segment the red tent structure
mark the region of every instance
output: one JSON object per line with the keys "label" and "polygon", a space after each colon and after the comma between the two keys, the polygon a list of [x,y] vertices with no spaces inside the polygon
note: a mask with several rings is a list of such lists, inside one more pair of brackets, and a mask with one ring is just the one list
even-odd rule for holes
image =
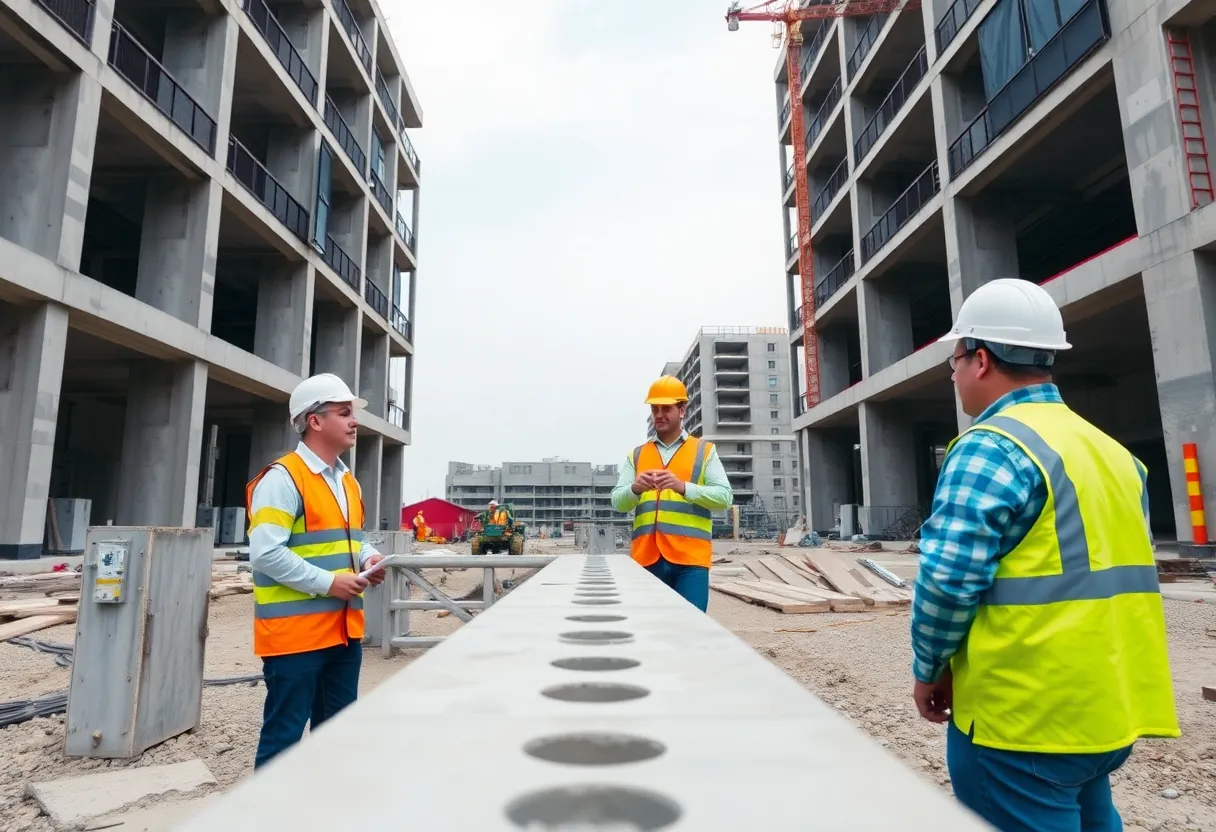
{"label": "red tent structure", "polygon": [[403,530],[413,531],[413,520],[420,509],[432,534],[452,540],[459,538],[461,534],[468,531],[477,513],[440,498],[431,498],[402,507],[401,526]]}

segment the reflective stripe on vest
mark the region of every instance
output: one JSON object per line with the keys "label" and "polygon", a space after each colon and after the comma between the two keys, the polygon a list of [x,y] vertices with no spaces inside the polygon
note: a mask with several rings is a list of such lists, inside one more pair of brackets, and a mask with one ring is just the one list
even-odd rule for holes
{"label": "reflective stripe on vest", "polygon": [[[674,490],[666,489],[659,493],[651,489],[643,493],[634,511],[631,554],[640,565],[649,566],[661,558],[677,564],[708,567],[712,558],[712,512],[696,505]],[[640,446],[634,450],[635,471],[667,470],[682,481],[703,486],[705,477],[705,462],[712,447],[711,443],[690,436],[676,451],[667,464],[662,464],[662,458],[655,443]]]}

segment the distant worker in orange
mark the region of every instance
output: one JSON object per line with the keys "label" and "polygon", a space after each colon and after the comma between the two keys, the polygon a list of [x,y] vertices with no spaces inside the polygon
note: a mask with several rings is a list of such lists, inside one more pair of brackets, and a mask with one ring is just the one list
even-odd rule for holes
{"label": "distant worker in orange", "polygon": [[415,532],[415,541],[425,541],[430,535],[430,531],[425,521],[422,510],[420,509],[413,520],[413,524]]}
{"label": "distant worker in orange", "polygon": [[712,559],[712,512],[729,509],[733,501],[733,490],[712,443],[690,435],[682,426],[689,398],[684,383],[672,376],[663,376],[652,384],[645,402],[650,406],[657,438],[634,449],[627,457],[611,495],[612,506],[621,513],[634,512],[631,552],[633,559],[703,612],[708,609],[709,569]]}

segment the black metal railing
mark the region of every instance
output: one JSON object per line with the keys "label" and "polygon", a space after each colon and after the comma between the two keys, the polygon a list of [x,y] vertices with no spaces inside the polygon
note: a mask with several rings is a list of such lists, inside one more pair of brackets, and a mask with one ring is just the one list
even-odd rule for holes
{"label": "black metal railing", "polygon": [[808,395],[807,393],[801,393],[795,400],[795,416],[801,416],[807,411]]}
{"label": "black metal railing", "polygon": [[177,126],[210,155],[214,155],[216,139],[216,123],[176,81],[151,53],[118,23],[113,23],[107,62]]}
{"label": "black metal railing", "polygon": [[779,119],[779,128],[784,126],[790,115],[790,103],[787,99],[784,103],[780,112]]}
{"label": "black metal railing", "polygon": [[346,0],[334,0],[334,5],[338,18],[350,41],[361,63],[370,77],[372,73],[372,59],[371,52],[365,40],[357,21]]}
{"label": "black metal railing", "polygon": [[391,310],[390,325],[405,338],[409,341],[410,333],[409,319],[396,304],[393,304]]}
{"label": "black metal railing", "polygon": [[404,122],[402,119],[398,131],[403,143],[403,148],[406,156],[417,174],[421,174],[421,168],[420,161],[412,142],[405,131]]}
{"label": "black metal railing", "polygon": [[95,0],[36,0],[37,3],[58,20],[67,30],[87,47],[91,47],[95,17]]}
{"label": "black metal railing", "polygon": [[963,171],[973,160],[1056,84],[1110,37],[1110,28],[1105,6],[1101,0],[1088,0],[1038,52],[993,96],[985,110],[965,128],[948,148],[948,163],[951,180]]}
{"label": "black metal railing", "polygon": [[794,183],[794,165],[792,162],[785,171],[783,179],[783,193],[788,190]]}
{"label": "black metal railing", "polygon": [[278,60],[310,103],[315,107],[317,103],[318,84],[299,52],[293,44],[282,26],[263,0],[242,0],[242,6],[264,38]]}
{"label": "black metal railing", "polygon": [[396,231],[411,252],[415,251],[415,239],[412,231],[406,222],[404,217],[398,210],[395,220]]}
{"label": "black metal railing", "polygon": [[846,156],[830,176],[825,184],[816,197],[812,207],[811,215],[813,223],[825,213],[835,196],[842,188],[847,181],[849,174],[848,160]]}
{"label": "black metal railing", "polygon": [[361,271],[358,265],[346,253],[331,236],[327,235],[323,254],[324,260],[341,278],[357,292],[360,287]]}
{"label": "black metal railing", "polygon": [[373,170],[369,172],[369,183],[372,194],[389,216],[393,216],[393,210],[392,201],[387,188],[376,172]]}
{"label": "black metal railing", "polygon": [[405,413],[404,409],[394,404],[389,404],[387,409],[388,413],[388,421],[393,425],[400,428],[404,428],[405,422]]}
{"label": "black metal railing", "polygon": [[339,145],[361,174],[365,176],[367,168],[367,158],[365,153],[330,96],[326,95],[324,119],[327,126],[338,141]]}
{"label": "black metal railing", "polygon": [[303,241],[308,242],[309,213],[267,170],[261,162],[234,137],[229,136],[227,168],[240,183],[245,187],[277,218]]}
{"label": "black metal railing", "polygon": [[789,238],[787,242],[787,259],[796,255],[798,251],[797,242],[798,233],[796,230]]}
{"label": "black metal railing", "polygon": [[800,66],[801,80],[804,84],[809,76],[811,66],[818,56],[826,40],[827,35],[832,26],[832,20],[822,20],[819,28],[805,49],[805,55]]}
{"label": "black metal railing", "polygon": [[854,252],[851,248],[827,273],[822,279],[816,282],[814,292],[816,309],[822,308],[831,297],[844,286],[855,273],[854,258]]}
{"label": "black metal railing", "polygon": [[400,123],[400,117],[385,80],[379,69],[377,69],[375,83],[376,90],[381,102],[389,115],[389,122],[396,128]]}
{"label": "black metal railing", "polygon": [[823,130],[841,97],[842,89],[841,79],[838,78],[828,92],[807,129],[804,136],[805,151],[810,152],[812,146]]}
{"label": "black metal railing", "polygon": [[862,263],[868,262],[921,208],[939,192],[940,184],[936,160],[929,165],[895,201],[862,239]]}
{"label": "black metal railing", "polygon": [[389,303],[386,294],[370,279],[364,282],[363,290],[365,299],[375,312],[385,319],[389,318]]}
{"label": "black metal railing", "polygon": [[935,26],[935,39],[938,58],[953,40],[966,22],[982,2],[982,0],[956,0],[954,2]]}
{"label": "black metal railing", "polygon": [[856,72],[870,51],[883,27],[886,19],[886,14],[876,14],[871,17],[864,30],[860,33],[858,42],[851,53],[847,63],[847,76],[851,81],[855,76]]}
{"label": "black metal railing", "polygon": [[928,64],[925,48],[923,46],[901,74],[855,143],[854,150],[854,163],[860,163],[896,117],[927,72]]}
{"label": "black metal railing", "polygon": [[[803,308],[801,305],[795,308],[791,316],[791,328],[796,329],[802,326],[803,320],[802,316],[803,314]],[[748,388],[740,388],[744,390]]]}

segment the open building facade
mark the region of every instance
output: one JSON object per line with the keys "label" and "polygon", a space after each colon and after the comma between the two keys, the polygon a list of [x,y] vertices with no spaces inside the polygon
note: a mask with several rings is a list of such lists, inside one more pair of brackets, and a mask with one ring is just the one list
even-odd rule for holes
{"label": "open building facade", "polygon": [[[1190,140],[1210,133],[1216,113],[1216,9],[1195,0],[924,0],[922,7],[884,15],[803,24],[802,83],[792,98],[805,114],[805,135],[790,137],[790,101],[784,57],[776,72],[778,125],[787,237],[786,284],[791,323],[791,373],[798,392],[793,414],[812,528],[832,529],[841,504],[864,505],[869,533],[906,536],[926,513],[946,445],[972,421],[957,406],[947,361],[952,346],[937,343],[970,292],[991,278],[1020,277],[1043,284],[1060,305],[1073,349],[1059,356],[1055,376],[1066,402],[1124,444],[1147,464],[1151,523],[1157,539],[1194,540],[1183,460],[1183,443],[1196,443],[1207,503],[1216,495],[1216,393],[1212,366],[1216,335],[1216,216],[1209,177],[1189,174],[1207,168],[1206,142]],[[814,260],[814,301],[804,305],[795,240],[793,151],[808,159]],[[818,347],[820,400],[807,399],[804,345],[810,337]]]}
{"label": "open building facade", "polygon": [[406,131],[421,126],[420,106],[375,0],[184,0],[168,4],[151,0],[0,0],[0,463],[0,558],[36,557],[44,549],[48,500],[87,500],[92,524],[195,526],[202,506],[243,507],[245,483],[264,465],[296,443],[285,412],[289,393],[303,376],[334,371],[368,403],[349,462],[361,484],[370,526],[399,527],[404,448],[409,442],[420,164]]}

